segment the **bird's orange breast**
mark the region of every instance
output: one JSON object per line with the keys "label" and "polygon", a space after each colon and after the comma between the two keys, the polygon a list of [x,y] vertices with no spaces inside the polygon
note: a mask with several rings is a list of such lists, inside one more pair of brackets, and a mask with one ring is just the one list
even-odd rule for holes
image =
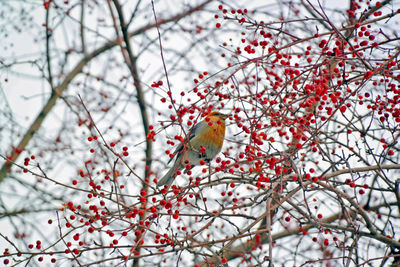
{"label": "bird's orange breast", "polygon": [[225,122],[219,118],[217,117],[213,117],[213,115],[210,119],[209,123],[211,126],[209,125],[209,129],[203,134],[205,134],[204,138],[206,142],[210,144],[214,144],[219,147],[222,147],[224,139],[225,133]]}

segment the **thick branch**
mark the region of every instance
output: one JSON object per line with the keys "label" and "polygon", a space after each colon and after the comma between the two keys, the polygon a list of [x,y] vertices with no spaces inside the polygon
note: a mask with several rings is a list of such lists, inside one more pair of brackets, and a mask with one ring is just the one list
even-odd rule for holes
{"label": "thick branch", "polygon": [[[125,44],[125,50],[121,45],[121,49],[124,57],[126,56],[129,58],[125,58],[126,64],[127,64],[133,79],[136,90],[136,98],[138,102],[139,107],[143,126],[144,130],[144,134],[146,145],[146,164],[144,176],[146,178],[150,172],[152,160],[152,141],[146,137],[149,135],[149,121],[144,96],[144,92],[139,76],[137,65],[137,57],[133,55],[133,53],[130,42],[130,38],[127,29],[127,25],[125,21],[123,13],[122,8],[118,0],[113,0],[115,6],[118,13],[119,20],[124,42]],[[126,49],[127,55],[124,52]]]}
{"label": "thick branch", "polygon": [[[332,215],[323,220],[322,219],[320,224],[311,223],[295,229],[283,231],[275,234],[271,236],[273,242],[280,239],[287,237],[296,235],[301,233],[306,232],[313,228],[317,228],[322,225],[331,223],[341,218],[343,214],[342,215],[342,211]],[[268,244],[268,236],[264,231],[261,235],[260,242],[256,242],[256,238],[252,238],[249,242],[244,242],[228,251],[225,251],[224,255],[228,260],[232,260],[236,258],[240,257],[245,253],[252,250],[253,246],[258,246],[261,244]],[[199,264],[199,266],[210,266],[210,264],[217,264],[221,262],[219,256],[215,256],[207,259]],[[369,211],[375,211],[387,204],[383,205],[378,205],[370,208]],[[358,211],[353,210],[354,213]],[[385,242],[382,240],[376,239],[379,240]]]}

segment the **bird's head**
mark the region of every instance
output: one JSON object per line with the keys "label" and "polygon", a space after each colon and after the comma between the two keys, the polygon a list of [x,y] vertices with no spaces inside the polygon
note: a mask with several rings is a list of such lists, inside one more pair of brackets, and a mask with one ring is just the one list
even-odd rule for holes
{"label": "bird's head", "polygon": [[213,112],[209,114],[208,113],[207,117],[218,117],[220,119],[225,120],[230,116],[219,112]]}

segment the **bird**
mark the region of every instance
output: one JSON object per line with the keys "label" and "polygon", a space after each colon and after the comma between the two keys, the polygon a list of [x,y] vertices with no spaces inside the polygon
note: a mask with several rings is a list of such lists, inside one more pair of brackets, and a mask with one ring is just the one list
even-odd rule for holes
{"label": "bird", "polygon": [[177,175],[177,172],[185,168],[185,174],[196,165],[208,163],[219,153],[223,145],[225,134],[225,130],[226,126],[225,121],[229,116],[218,112],[212,112],[206,116],[205,119],[195,125],[191,131],[188,140],[186,140],[177,147],[173,153],[173,155],[168,162],[168,164],[175,158],[174,164],[164,176],[158,181],[157,185],[160,186],[166,185],[170,186]]}

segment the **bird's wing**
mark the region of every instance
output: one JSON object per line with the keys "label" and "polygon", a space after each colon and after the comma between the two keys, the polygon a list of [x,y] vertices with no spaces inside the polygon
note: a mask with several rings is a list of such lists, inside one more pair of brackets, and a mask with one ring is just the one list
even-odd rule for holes
{"label": "bird's wing", "polygon": [[201,121],[195,125],[192,130],[189,138],[191,141],[197,134],[198,136],[199,132],[203,130],[205,126],[209,125],[206,123],[208,122],[202,121]]}
{"label": "bird's wing", "polygon": [[[201,121],[194,126],[191,132],[189,137],[189,141],[192,141],[203,128],[204,130],[204,126],[208,126],[207,122],[203,121]],[[185,146],[183,145],[188,143],[185,139],[185,142],[180,144],[174,151],[173,153],[174,157],[170,158],[168,162],[168,165],[172,160],[172,159],[180,156]]]}

